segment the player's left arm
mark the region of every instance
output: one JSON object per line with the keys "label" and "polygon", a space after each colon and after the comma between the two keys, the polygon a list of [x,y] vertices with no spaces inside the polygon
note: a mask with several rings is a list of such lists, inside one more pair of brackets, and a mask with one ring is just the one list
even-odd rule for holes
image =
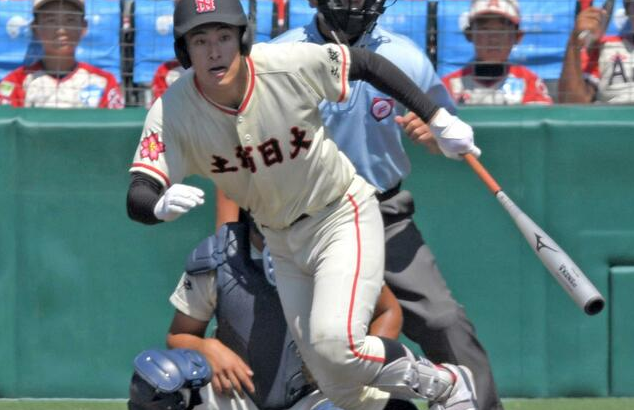
{"label": "player's left arm", "polygon": [[462,159],[462,154],[471,153],[478,157],[481,151],[474,144],[472,128],[458,118],[436,104],[401,70],[384,57],[364,48],[349,47],[350,63],[349,80],[362,80],[371,84],[380,91],[393,97],[418,116],[421,120],[430,125],[431,130],[439,145],[440,150],[449,158]]}
{"label": "player's left arm", "polygon": [[403,319],[402,310],[395,296],[387,286],[383,285],[380,295],[375,308],[374,316],[370,325],[369,334],[392,339],[397,339],[401,330]]}

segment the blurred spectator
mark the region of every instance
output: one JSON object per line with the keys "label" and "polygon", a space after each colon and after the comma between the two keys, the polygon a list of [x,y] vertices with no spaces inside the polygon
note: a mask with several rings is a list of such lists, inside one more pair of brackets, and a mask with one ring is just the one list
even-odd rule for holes
{"label": "blurred spectator", "polygon": [[469,24],[465,31],[465,35],[468,41],[474,44],[476,57],[474,61],[462,68],[444,77],[443,82],[456,102],[462,104],[504,105],[521,104],[552,104],[552,100],[543,81],[533,72],[524,66],[512,64],[508,61],[513,46],[520,42],[524,34],[520,29],[520,8],[517,0],[472,0],[468,16]]}
{"label": "blurred spectator", "polygon": [[44,54],[40,60],[30,66],[21,66],[7,75],[0,84],[0,104],[18,107],[82,108],[123,108],[124,104],[122,94],[115,78],[112,74],[86,63],[77,62],[75,54],[80,39],[85,35],[87,28],[85,13],[84,0],[35,0],[33,8],[34,17],[31,28],[34,38],[41,43]]}
{"label": "blurred spectator", "polygon": [[[624,5],[629,21],[620,35],[605,36],[605,30],[608,17],[603,9],[591,7],[580,12],[576,19],[575,24],[567,45],[563,68],[559,81],[559,101],[569,103],[589,103],[593,102],[614,103],[634,103],[634,36],[632,29],[634,22],[634,0],[624,0]],[[589,33],[589,38],[600,39],[590,43],[586,49],[582,32]]]}
{"label": "blurred spectator", "polygon": [[175,59],[163,63],[158,67],[154,75],[151,86],[152,92],[152,102],[161,96],[167,89],[167,88],[179,78],[185,70],[178,61]]}

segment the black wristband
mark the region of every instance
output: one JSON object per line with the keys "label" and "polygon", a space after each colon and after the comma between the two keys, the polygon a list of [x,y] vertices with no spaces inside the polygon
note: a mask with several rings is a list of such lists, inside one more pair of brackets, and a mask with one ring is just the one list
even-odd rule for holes
{"label": "black wristband", "polygon": [[162,221],[157,218],[154,214],[154,208],[162,193],[163,188],[159,181],[143,173],[135,172],[131,174],[131,180],[127,196],[127,212],[129,217],[133,220],[146,224],[156,224]]}

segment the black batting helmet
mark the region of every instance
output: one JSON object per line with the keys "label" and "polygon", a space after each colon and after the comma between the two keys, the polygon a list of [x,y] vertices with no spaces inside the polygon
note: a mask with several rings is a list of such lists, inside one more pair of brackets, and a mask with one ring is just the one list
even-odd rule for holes
{"label": "black batting helmet", "polygon": [[353,5],[353,0],[317,0],[317,6],[318,10],[324,17],[329,26],[334,29],[343,32],[350,38],[357,38],[373,29],[377,19],[385,10],[385,0],[365,0],[358,6]]}
{"label": "black batting helmet", "polygon": [[241,28],[240,51],[242,55],[249,55],[253,40],[253,32],[249,20],[246,15],[239,0],[178,0],[176,4],[173,17],[174,27],[173,31],[174,35],[174,47],[176,56],[183,67],[188,68],[192,65],[186,49],[184,38],[186,33],[198,26],[210,23],[223,23]]}

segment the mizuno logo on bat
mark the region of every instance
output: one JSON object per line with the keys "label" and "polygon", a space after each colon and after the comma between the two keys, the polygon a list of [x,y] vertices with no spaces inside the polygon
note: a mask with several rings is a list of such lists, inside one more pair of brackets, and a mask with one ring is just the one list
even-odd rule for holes
{"label": "mizuno logo on bat", "polygon": [[540,252],[541,249],[544,248],[548,249],[554,252],[558,252],[557,250],[547,245],[542,241],[542,237],[539,235],[535,233],[536,241],[536,251],[539,252]]}

